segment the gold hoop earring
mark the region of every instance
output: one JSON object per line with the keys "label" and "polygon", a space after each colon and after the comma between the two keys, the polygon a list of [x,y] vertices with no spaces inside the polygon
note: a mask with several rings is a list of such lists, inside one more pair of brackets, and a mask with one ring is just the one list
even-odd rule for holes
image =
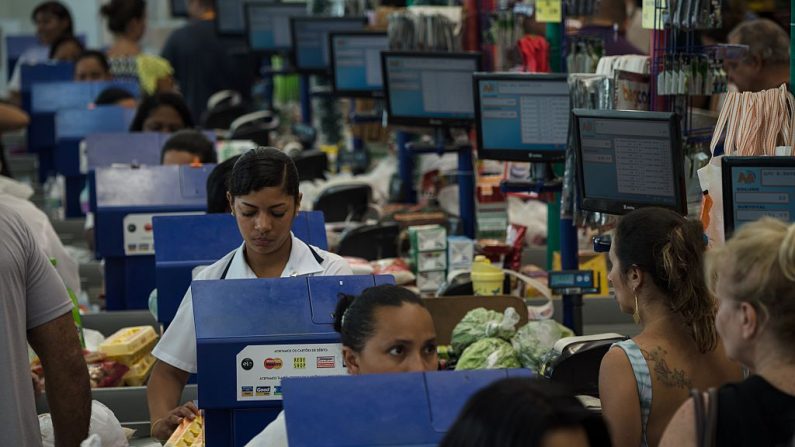
{"label": "gold hoop earring", "polygon": [[635,308],[634,307],[633,318],[634,322],[636,325],[640,324],[641,318],[640,319],[638,300],[638,296],[636,292],[634,292]]}

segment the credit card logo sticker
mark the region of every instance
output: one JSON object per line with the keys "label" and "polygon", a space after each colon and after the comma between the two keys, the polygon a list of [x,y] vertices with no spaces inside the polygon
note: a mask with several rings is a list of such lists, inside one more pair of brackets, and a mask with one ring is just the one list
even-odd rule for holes
{"label": "credit card logo sticker", "polygon": [[293,361],[293,368],[296,369],[306,369],[307,364],[306,359],[305,357],[295,357]]}
{"label": "credit card logo sticker", "polygon": [[253,397],[254,390],[253,386],[242,386],[241,389],[241,396],[244,397]]}
{"label": "credit card logo sticker", "polygon": [[326,369],[335,368],[335,358],[332,356],[323,356],[318,358],[317,356],[316,367],[320,369]]}
{"label": "credit card logo sticker", "polygon": [[256,396],[262,397],[263,396],[270,396],[271,387],[269,386],[257,386],[256,389]]}

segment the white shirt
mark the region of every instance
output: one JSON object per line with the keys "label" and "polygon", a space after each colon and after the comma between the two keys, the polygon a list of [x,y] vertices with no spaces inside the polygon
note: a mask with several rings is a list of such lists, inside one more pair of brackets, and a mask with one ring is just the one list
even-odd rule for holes
{"label": "white shirt", "polygon": [[43,250],[47,257],[56,260],[56,270],[66,286],[74,292],[76,296],[80,296],[80,289],[79,264],[66,251],[59,237],[46,214],[27,199],[33,191],[25,185],[12,179],[0,176],[0,203],[7,206],[21,216],[30,229],[38,244]]}
{"label": "white shirt", "polygon": [[[196,344],[196,337],[191,290],[188,288],[173,321],[153,351],[153,355],[162,361],[190,373],[197,373]],[[352,270],[345,260],[335,254],[313,247],[314,251],[324,259],[323,264],[318,263],[307,244],[297,238],[291,232],[292,244],[290,256],[280,277],[305,276],[321,276],[352,275]],[[256,279],[257,277],[245,260],[244,249],[245,243],[196,275],[195,280],[203,280],[220,279],[227,265],[230,265],[225,279]]]}
{"label": "white shirt", "polygon": [[245,445],[247,447],[288,447],[288,442],[286,425],[284,411],[281,411],[278,415],[276,419],[271,422],[266,428]]}

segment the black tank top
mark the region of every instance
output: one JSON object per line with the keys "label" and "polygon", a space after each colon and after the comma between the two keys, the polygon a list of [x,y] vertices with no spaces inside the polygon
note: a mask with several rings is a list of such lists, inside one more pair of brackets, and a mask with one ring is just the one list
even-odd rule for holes
{"label": "black tank top", "polygon": [[795,397],[782,392],[775,388],[760,376],[754,375],[742,382],[723,386],[719,389],[718,402],[717,446],[730,446],[789,447],[795,433]]}

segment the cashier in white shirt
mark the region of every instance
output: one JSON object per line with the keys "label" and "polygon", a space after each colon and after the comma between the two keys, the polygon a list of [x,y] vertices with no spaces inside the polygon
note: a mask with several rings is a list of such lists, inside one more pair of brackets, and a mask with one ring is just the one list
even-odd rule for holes
{"label": "cashier in white shirt", "polygon": [[[198,274],[195,280],[218,279],[243,279],[325,275],[352,275],[351,268],[341,257],[309,245],[296,238],[290,230],[293,221],[299,210],[301,197],[298,187],[298,172],[291,158],[275,148],[255,148],[242,155],[235,164],[229,178],[227,197],[244,241],[241,246]],[[147,387],[147,395],[152,427],[152,436],[165,441],[173,432],[184,417],[191,419],[199,413],[192,402],[180,406],[181,395],[190,374],[197,372],[196,341],[191,292],[189,288],[170,326],[153,352],[157,360]]]}

